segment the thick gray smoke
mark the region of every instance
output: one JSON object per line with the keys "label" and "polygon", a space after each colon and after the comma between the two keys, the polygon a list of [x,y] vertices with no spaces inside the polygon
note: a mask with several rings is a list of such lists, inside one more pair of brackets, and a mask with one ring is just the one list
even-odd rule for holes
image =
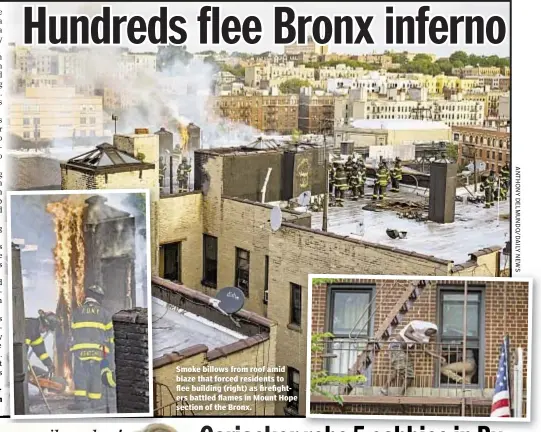
{"label": "thick gray smoke", "polygon": [[[114,49],[95,48],[78,54],[83,56],[83,64],[87,65],[83,74],[76,77],[76,84],[87,88],[106,89],[104,97],[111,97],[114,93],[125,107],[119,114],[117,129],[119,133],[132,133],[135,128],[150,128],[152,133],[160,127],[168,127],[174,119],[186,127],[191,121],[202,129],[202,141],[205,148],[213,147],[236,146],[253,141],[260,133],[252,127],[220,118],[219,113],[214,112],[210,97],[212,93],[213,76],[217,71],[213,65],[194,58],[187,63],[177,62],[164,71],[155,71],[132,65],[123,61],[123,55]],[[178,130],[170,130],[177,135]]]}

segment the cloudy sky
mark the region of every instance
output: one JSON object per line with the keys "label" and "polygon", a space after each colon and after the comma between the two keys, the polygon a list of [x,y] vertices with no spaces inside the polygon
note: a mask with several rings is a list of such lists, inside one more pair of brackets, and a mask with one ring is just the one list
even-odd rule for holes
{"label": "cloudy sky", "polygon": [[[354,54],[380,52],[387,49],[399,51],[428,52],[441,56],[447,56],[454,51],[461,49],[474,54],[509,56],[510,38],[509,3],[503,2],[464,2],[430,3],[354,2],[350,3],[329,1],[320,3],[221,3],[217,2],[209,4],[200,2],[178,3],[85,3],[81,2],[63,3],[37,3],[36,6],[47,5],[49,14],[86,14],[90,16],[100,14],[102,5],[110,5],[114,15],[140,15],[148,19],[155,15],[159,15],[159,6],[168,6],[169,17],[173,15],[180,15],[186,18],[187,22],[183,27],[188,33],[187,47],[189,51],[195,52],[209,49],[218,50],[250,52],[261,52],[268,51],[283,52],[283,46],[274,44],[274,6],[287,5],[295,9],[297,15],[350,16],[375,16],[369,30],[376,44],[346,45],[329,44],[329,51]],[[479,15],[487,19],[494,14],[500,16],[506,21],[507,33],[506,41],[498,45],[466,45],[461,37],[458,45],[387,45],[384,40],[384,25],[385,9],[387,5],[394,5],[394,15],[416,15],[419,7],[423,5],[430,6],[429,17],[440,15],[446,17],[457,15]],[[196,19],[203,5],[220,6],[220,19],[232,14],[242,19],[255,14],[260,20],[263,27],[263,36],[259,43],[252,45],[242,42],[232,45],[223,42],[218,45],[204,45],[199,42],[199,24]],[[4,17],[8,32],[4,36],[10,42],[23,43],[23,6],[29,3],[11,3],[11,10],[7,10]],[[130,45],[124,37],[125,45],[136,51],[153,51],[157,48],[150,43]],[[464,34],[464,27],[460,27],[460,34]]]}

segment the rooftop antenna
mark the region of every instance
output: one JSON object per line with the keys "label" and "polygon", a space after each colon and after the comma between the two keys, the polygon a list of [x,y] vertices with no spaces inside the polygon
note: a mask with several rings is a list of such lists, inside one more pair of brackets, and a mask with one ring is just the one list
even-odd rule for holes
{"label": "rooftop antenna", "polygon": [[271,211],[270,218],[269,222],[270,222],[271,229],[274,233],[275,232],[279,230],[282,224],[282,213],[280,207],[276,206],[274,206]]}
{"label": "rooftop antenna", "polygon": [[117,126],[118,116],[114,114],[112,114],[112,121],[114,121],[114,132],[116,136],[117,130]]}
{"label": "rooftop antenna", "polygon": [[210,300],[210,305],[217,309],[224,315],[228,316],[235,325],[240,328],[241,326],[240,322],[232,316],[243,308],[245,300],[244,294],[240,288],[234,287],[224,287],[216,295],[216,297]]}
{"label": "rooftop antenna", "polygon": [[309,191],[305,191],[299,195],[297,199],[297,203],[302,207],[307,207],[310,205],[311,197],[311,192]]}

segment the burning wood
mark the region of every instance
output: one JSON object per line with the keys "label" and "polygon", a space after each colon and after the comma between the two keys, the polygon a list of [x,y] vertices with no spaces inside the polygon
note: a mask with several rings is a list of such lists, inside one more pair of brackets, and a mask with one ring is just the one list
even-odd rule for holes
{"label": "burning wood", "polygon": [[69,350],[70,336],[70,325],[73,311],[83,303],[85,297],[84,284],[85,262],[85,250],[83,232],[83,217],[86,203],[65,199],[64,200],[47,204],[46,211],[53,215],[54,228],[56,236],[56,245],[53,251],[55,266],[55,277],[58,295],[56,312],[61,322],[60,328],[57,329],[55,337],[55,357],[57,373],[65,379],[70,390],[73,386],[73,375],[71,361],[71,354]]}

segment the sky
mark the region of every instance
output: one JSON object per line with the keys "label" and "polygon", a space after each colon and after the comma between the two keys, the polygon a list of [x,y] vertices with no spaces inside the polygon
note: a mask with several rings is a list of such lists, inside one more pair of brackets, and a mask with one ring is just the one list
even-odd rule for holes
{"label": "sky", "polygon": [[[274,7],[285,5],[294,8],[297,16],[317,15],[328,16],[375,16],[369,30],[376,44],[346,45],[329,44],[329,52],[351,54],[363,54],[388,50],[431,53],[443,58],[458,50],[462,50],[479,55],[490,55],[494,54],[504,57],[509,56],[510,42],[510,24],[509,20],[510,4],[506,2],[468,2],[422,3],[362,2],[280,3],[262,2],[240,3],[205,3],[201,2],[157,3],[150,2],[124,3],[89,3],[77,2],[65,3],[50,2],[34,4],[38,6],[47,5],[49,15],[62,14],[86,14],[90,16],[101,13],[102,5],[111,5],[113,14],[130,16],[137,14],[148,19],[154,15],[158,15],[160,6],[167,6],[169,17],[181,14],[188,22],[182,26],[188,33],[186,45],[189,52],[196,52],[206,50],[219,50],[261,53],[266,51],[283,52],[283,45],[274,44]],[[500,16],[506,21],[507,37],[501,44],[466,45],[462,38],[457,45],[442,44],[408,45],[387,45],[384,41],[384,26],[385,8],[388,4],[394,6],[394,15],[416,15],[419,7],[424,5],[430,6],[429,17],[440,15],[447,17],[454,15],[479,15],[487,19],[494,14]],[[196,19],[203,5],[220,6],[220,20],[229,15],[238,16],[241,20],[251,15],[258,17],[262,23],[263,31],[262,39],[254,46],[242,41],[232,46],[224,42],[218,45],[201,44],[199,40],[199,23]],[[8,32],[4,36],[10,42],[23,43],[23,6],[29,4],[12,2],[4,17]],[[123,45],[135,51],[156,51],[157,47],[149,42],[138,45],[130,45],[126,38]]]}

